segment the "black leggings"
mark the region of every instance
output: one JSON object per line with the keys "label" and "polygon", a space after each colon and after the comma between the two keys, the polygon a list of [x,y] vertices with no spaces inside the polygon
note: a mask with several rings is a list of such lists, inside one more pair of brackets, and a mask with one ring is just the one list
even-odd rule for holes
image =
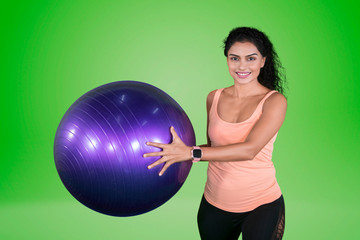
{"label": "black leggings", "polygon": [[202,240],[234,240],[238,239],[241,232],[243,240],[265,240],[282,239],[285,225],[285,209],[283,196],[273,202],[262,205],[253,210],[248,212],[238,213],[228,212],[215,207],[206,201],[205,197],[203,195],[197,217],[199,232]]}

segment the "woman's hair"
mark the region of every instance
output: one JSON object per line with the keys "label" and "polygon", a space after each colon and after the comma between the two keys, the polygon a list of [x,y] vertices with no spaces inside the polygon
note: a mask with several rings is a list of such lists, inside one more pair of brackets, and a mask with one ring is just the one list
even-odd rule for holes
{"label": "woman's hair", "polygon": [[267,57],[263,68],[261,68],[258,78],[259,83],[268,88],[272,90],[275,90],[283,94],[284,94],[286,85],[285,87],[286,80],[285,71],[272,44],[266,34],[254,28],[246,27],[240,27],[232,29],[228,36],[224,41],[224,54],[227,58],[228,52],[232,45],[237,42],[250,42],[254,44],[260,52],[262,56]]}

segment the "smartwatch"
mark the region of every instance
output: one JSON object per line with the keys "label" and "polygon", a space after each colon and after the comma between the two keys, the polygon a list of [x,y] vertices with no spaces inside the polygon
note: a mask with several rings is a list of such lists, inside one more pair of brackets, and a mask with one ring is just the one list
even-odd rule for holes
{"label": "smartwatch", "polygon": [[193,148],[191,152],[192,154],[192,158],[193,158],[192,162],[196,162],[200,161],[200,160],[202,156],[202,149],[201,151],[200,147],[196,146],[193,146]]}

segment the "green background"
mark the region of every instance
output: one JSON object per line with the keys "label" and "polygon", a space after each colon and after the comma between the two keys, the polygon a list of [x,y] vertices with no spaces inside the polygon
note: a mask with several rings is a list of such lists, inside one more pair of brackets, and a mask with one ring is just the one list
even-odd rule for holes
{"label": "green background", "polygon": [[135,217],[119,218],[103,215],[88,209],[75,200],[66,190],[57,174],[53,158],[53,143],[56,129],[64,113],[79,96],[98,86],[112,81],[133,80],[147,82],[160,88],[172,96],[185,109],[193,124],[197,137],[197,144],[205,143],[206,129],[205,99],[209,91],[230,85],[234,82],[228,73],[225,57],[222,52],[222,41],[231,29],[238,26],[252,26],[264,31],[272,40],[286,70],[289,84],[287,117],[275,143],[273,158],[277,171],[277,178],[286,200],[286,225],[284,239],[360,239],[357,227],[359,212],[359,124],[360,120],[359,79],[356,69],[360,63],[358,6],[356,1],[324,1],[316,0],[294,1],[187,1],[74,1],[2,1],[0,9],[1,27],[1,137],[0,182],[0,239],[199,239],[196,222],[197,210],[206,179],[206,162],[194,165],[187,180],[180,191],[168,202],[154,211]]}

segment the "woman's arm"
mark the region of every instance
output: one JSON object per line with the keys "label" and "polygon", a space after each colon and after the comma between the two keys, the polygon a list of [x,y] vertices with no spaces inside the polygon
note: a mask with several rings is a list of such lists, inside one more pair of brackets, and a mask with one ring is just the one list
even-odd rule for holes
{"label": "woman's arm", "polygon": [[[265,145],[267,144],[280,128],[285,118],[287,103],[285,97],[279,93],[274,93],[264,102],[262,115],[253,128],[244,142],[230,145],[215,147],[202,147],[203,155],[201,160],[210,161],[237,161],[252,160]],[[191,160],[191,151],[192,147],[186,146],[177,135],[174,129],[171,127],[171,132],[173,136],[173,141],[171,144],[147,143],[149,145],[164,149],[160,152],[150,153],[145,154],[144,157],[157,156],[161,156],[163,157],[149,166],[149,169],[165,162],[165,164],[159,175],[160,175],[171,165],[176,162]],[[211,106],[208,105],[208,114]]]}
{"label": "woman's arm", "polygon": [[211,92],[210,92],[207,97],[206,103],[207,113],[207,126],[206,130],[207,136],[207,144],[199,145],[199,147],[211,147],[211,143],[208,132],[209,126],[209,115],[212,104],[216,90],[215,90]]}

